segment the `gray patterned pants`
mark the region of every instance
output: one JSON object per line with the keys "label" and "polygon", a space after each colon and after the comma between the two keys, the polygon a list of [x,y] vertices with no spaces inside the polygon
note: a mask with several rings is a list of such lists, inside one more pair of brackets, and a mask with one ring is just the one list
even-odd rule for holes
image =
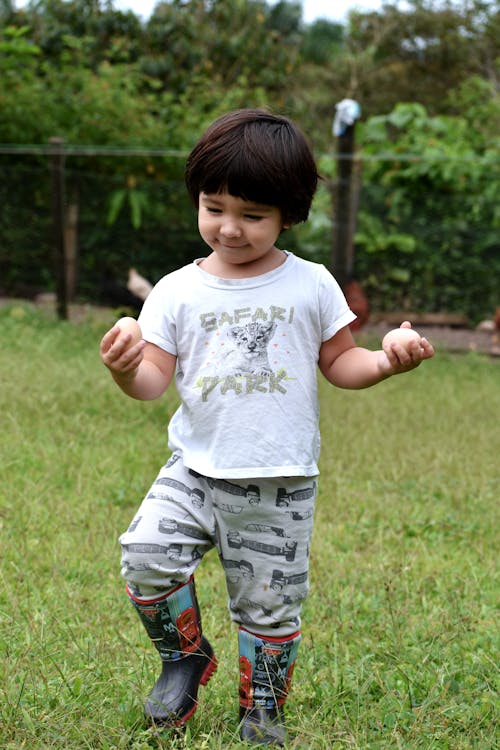
{"label": "gray patterned pants", "polygon": [[202,476],[185,467],[180,456],[175,453],[160,472],[142,503],[129,528],[120,538],[122,549],[122,573],[133,593],[143,599],[154,598],[189,580],[205,553],[215,546],[224,568],[232,620],[261,635],[285,637],[300,629],[300,610],[308,592],[308,562],[317,484],[316,477],[295,477],[236,480],[215,479]]}

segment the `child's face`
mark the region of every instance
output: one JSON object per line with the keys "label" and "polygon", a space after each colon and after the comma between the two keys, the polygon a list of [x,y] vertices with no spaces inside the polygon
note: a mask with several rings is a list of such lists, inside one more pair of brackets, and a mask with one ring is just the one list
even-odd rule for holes
{"label": "child's face", "polygon": [[198,227],[202,238],[224,264],[239,265],[258,261],[275,248],[275,243],[283,227],[281,212],[277,207],[249,202],[225,192],[213,194],[206,194],[202,192],[199,197]]}

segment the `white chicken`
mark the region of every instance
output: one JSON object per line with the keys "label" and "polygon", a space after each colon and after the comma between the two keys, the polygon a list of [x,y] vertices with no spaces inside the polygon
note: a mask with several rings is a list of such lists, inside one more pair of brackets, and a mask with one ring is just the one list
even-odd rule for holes
{"label": "white chicken", "polygon": [[128,274],[127,288],[130,292],[143,301],[146,299],[153,288],[153,285],[146,279],[139,274],[135,268],[130,268]]}

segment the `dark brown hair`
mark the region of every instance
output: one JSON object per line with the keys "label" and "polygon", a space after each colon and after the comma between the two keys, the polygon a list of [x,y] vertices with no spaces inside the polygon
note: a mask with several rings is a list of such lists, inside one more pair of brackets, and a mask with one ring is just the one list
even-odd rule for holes
{"label": "dark brown hair", "polygon": [[312,153],[303,134],[297,126],[287,118],[258,109],[243,109],[231,112],[217,119],[204,133],[189,155],[186,166],[185,176],[187,188],[193,202],[197,208],[200,193],[214,194],[226,190],[231,195],[262,204],[274,206],[280,209],[284,225],[306,221],[318,181],[318,173]]}

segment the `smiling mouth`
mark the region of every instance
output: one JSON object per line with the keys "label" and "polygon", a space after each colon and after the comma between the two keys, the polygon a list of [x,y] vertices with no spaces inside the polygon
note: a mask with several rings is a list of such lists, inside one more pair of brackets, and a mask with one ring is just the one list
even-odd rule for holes
{"label": "smiling mouth", "polygon": [[247,246],[245,245],[247,244],[239,245],[234,245],[219,241],[219,244],[223,247],[229,249],[241,249]]}

